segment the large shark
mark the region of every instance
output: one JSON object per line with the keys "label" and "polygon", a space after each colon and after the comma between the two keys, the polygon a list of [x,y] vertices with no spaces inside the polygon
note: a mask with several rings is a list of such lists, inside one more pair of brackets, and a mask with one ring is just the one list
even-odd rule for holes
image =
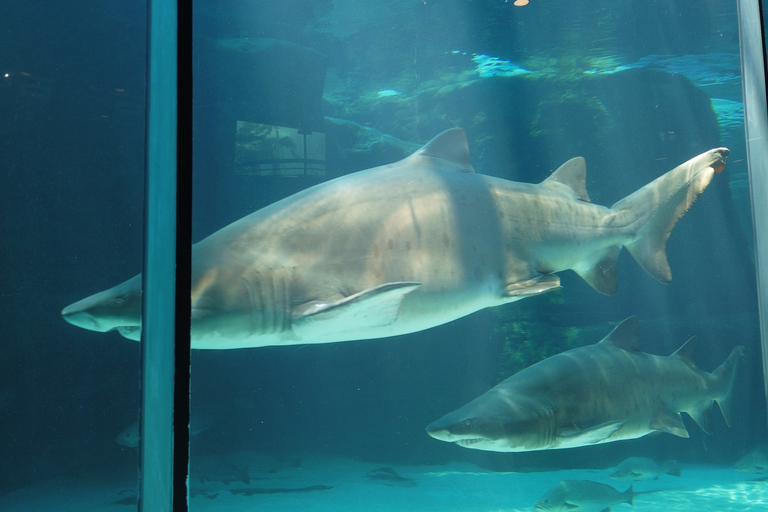
{"label": "large shark", "polygon": [[[585,187],[585,160],[572,158],[540,184],[518,183],[475,173],[470,163],[466,135],[460,128],[443,132],[412,155],[396,163],[361,171],[309,188],[240,219],[193,246],[191,344],[193,348],[220,349],[329,342],[386,337],[428,329],[480,310],[556,289],[561,285],[556,273],[571,268],[601,293],[612,294],[617,290],[616,259],[624,245],[646,271],[663,283],[672,279],[664,248],[674,225],[725,164],[728,149],[714,149],[684,163],[609,208],[590,204]],[[66,307],[61,313],[69,323],[95,331],[115,330],[130,339],[140,339],[141,275]]]}
{"label": "large shark", "polygon": [[689,435],[679,412],[687,412],[705,432],[711,432],[711,413],[713,402],[717,402],[726,422],[730,424],[731,395],[738,365],[746,350],[738,345],[722,365],[710,374],[694,366],[696,338],[691,338],[671,356],[663,357],[641,352],[638,341],[638,322],[635,316],[624,321],[599,343],[570,350],[546,359],[515,374],[474,400],[429,425],[426,433],[437,439],[480,450],[512,452],[575,447],[641,437],[653,432],[666,432],[686,439]]}

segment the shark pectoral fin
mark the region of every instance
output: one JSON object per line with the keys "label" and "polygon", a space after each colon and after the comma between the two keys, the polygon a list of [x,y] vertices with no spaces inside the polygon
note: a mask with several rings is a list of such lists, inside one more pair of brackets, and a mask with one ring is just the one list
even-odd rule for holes
{"label": "shark pectoral fin", "polygon": [[543,274],[528,280],[509,283],[505,286],[504,296],[511,300],[516,300],[530,296],[536,295],[556,289],[561,287],[559,277],[554,274]]}
{"label": "shark pectoral fin", "polygon": [[613,295],[618,291],[617,270],[617,261],[621,246],[612,246],[599,255],[597,262],[585,269],[579,268],[572,269],[598,292],[607,295]]}
{"label": "shark pectoral fin", "polygon": [[122,326],[116,328],[119,334],[128,339],[136,341],[141,341],[141,333],[142,331],[140,326]]}
{"label": "shark pectoral fin", "polygon": [[683,422],[681,415],[676,412],[661,412],[654,420],[649,427],[655,431],[665,432],[679,437],[688,438],[689,434]]}
{"label": "shark pectoral fin", "polygon": [[595,444],[603,442],[607,440],[626,423],[622,420],[617,420],[590,427],[586,429],[579,429],[575,428],[570,430],[563,430],[560,434],[561,437],[569,438],[569,441],[578,440],[578,444],[573,446],[578,446],[590,444]]}
{"label": "shark pectoral fin", "polygon": [[395,321],[399,314],[401,304],[406,295],[420,286],[419,282],[395,282],[379,285],[340,299],[328,301],[315,301],[297,308],[293,312],[292,328],[301,337],[303,332],[308,336],[318,337],[322,335],[354,330],[360,327],[372,327],[389,325]]}

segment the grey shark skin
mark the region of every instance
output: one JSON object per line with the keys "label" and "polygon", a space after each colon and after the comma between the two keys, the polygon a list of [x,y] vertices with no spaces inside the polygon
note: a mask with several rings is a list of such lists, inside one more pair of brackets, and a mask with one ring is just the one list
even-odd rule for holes
{"label": "grey shark skin", "polygon": [[[540,184],[519,183],[473,173],[465,133],[459,128],[442,133],[412,155],[396,163],[354,173],[304,190],[244,217],[193,245],[191,342],[193,348],[220,349],[330,342],[387,337],[424,330],[481,310],[559,288],[557,272],[572,268],[602,294],[616,293],[616,258],[624,245],[646,271],[663,283],[672,279],[665,252],[666,241],[675,224],[724,165],[728,149],[713,149],[675,168],[609,208],[590,204],[585,187],[586,171],[583,158],[571,159]],[[140,275],[131,280],[66,307],[61,313],[69,323],[95,331],[116,330],[130,339],[140,339]]]}
{"label": "grey shark skin", "polygon": [[665,432],[682,437],[689,437],[679,412],[688,413],[704,431],[711,432],[711,413],[713,402],[717,402],[729,425],[731,392],[738,365],[745,352],[743,347],[737,346],[722,365],[710,374],[694,366],[696,338],[691,338],[671,356],[663,357],[641,352],[637,339],[638,324],[636,316],[624,321],[599,343],[570,350],[546,359],[517,373],[474,400],[429,425],[426,433],[437,439],[480,450],[511,452],[575,447],[641,437],[653,432]]}

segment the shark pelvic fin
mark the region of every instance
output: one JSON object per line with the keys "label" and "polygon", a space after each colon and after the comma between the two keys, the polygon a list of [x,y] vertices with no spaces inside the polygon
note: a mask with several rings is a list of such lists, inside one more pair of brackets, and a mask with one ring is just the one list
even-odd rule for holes
{"label": "shark pelvic fin", "polygon": [[670,412],[661,412],[653,421],[650,426],[651,429],[656,431],[665,432],[679,437],[688,438],[689,434],[683,422],[681,415],[676,412]]}
{"label": "shark pelvic fin", "polygon": [[424,146],[410,157],[428,157],[442,159],[450,162],[462,172],[467,173],[473,173],[475,172],[469,158],[469,152],[466,134],[463,129],[458,128],[454,128],[445,131],[436,136]]}
{"label": "shark pelvic fin", "polygon": [[558,183],[566,186],[574,194],[576,199],[587,202],[591,202],[586,189],[586,165],[583,157],[575,157],[562,164],[558,169],[541,183],[544,187],[552,188],[552,183]]}
{"label": "shark pelvic fin", "polygon": [[399,314],[401,304],[407,294],[419,287],[422,283],[414,282],[395,282],[387,283],[364,290],[339,300],[327,301],[317,301],[303,306],[300,310],[294,311],[292,323],[293,328],[298,334],[307,329],[307,336],[312,335],[316,336],[328,333],[349,331],[361,326],[386,326],[395,321]]}

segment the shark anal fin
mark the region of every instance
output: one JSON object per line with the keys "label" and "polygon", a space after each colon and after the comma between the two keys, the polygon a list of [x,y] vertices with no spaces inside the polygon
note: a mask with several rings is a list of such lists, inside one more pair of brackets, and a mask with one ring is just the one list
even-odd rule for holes
{"label": "shark anal fin", "polygon": [[586,429],[576,429],[564,430],[560,433],[560,437],[569,438],[569,441],[578,440],[579,445],[596,444],[607,440],[626,423],[622,420],[617,420],[593,426]]}
{"label": "shark anal fin", "polygon": [[304,305],[293,312],[292,328],[299,335],[305,330],[307,335],[318,336],[352,330],[362,327],[386,326],[392,324],[399,315],[401,304],[407,294],[419,287],[422,283],[414,282],[393,282],[376,286],[337,300],[317,301]]}
{"label": "shark anal fin", "polygon": [[712,412],[713,400],[708,399],[702,402],[701,402],[692,409],[685,411],[690,415],[703,431],[709,434],[712,433]]}
{"label": "shark anal fin", "polygon": [[587,269],[574,268],[574,271],[592,287],[597,291],[606,295],[613,295],[618,291],[617,270],[617,261],[621,246],[612,246],[602,253],[599,259],[594,265]]}
{"label": "shark anal fin", "polygon": [[509,283],[505,286],[504,293],[505,297],[512,300],[516,300],[530,296],[541,294],[561,287],[559,277],[554,274],[543,274],[528,280]]}
{"label": "shark anal fin", "polygon": [[689,434],[683,422],[681,415],[676,412],[666,412],[658,415],[651,424],[650,428],[655,431],[665,432],[679,437],[688,438]]}

